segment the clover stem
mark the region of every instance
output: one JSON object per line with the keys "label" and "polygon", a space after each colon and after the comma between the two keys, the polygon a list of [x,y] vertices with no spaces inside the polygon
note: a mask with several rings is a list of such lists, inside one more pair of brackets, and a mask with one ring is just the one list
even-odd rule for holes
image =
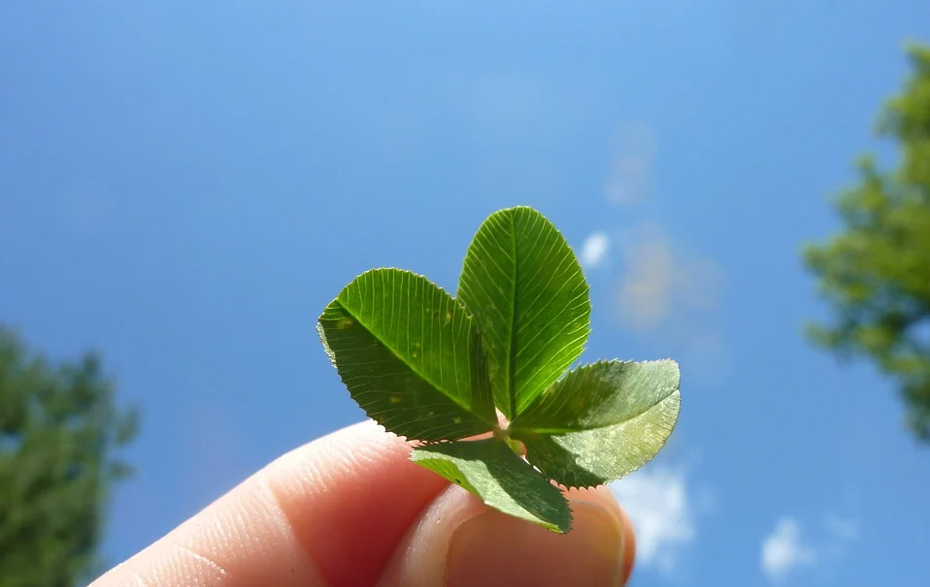
{"label": "clover stem", "polygon": [[509,421],[499,413],[499,420],[498,424],[492,428],[493,437],[500,440],[510,447],[513,452],[519,456],[523,457],[525,454],[525,446],[521,441],[511,438],[509,431]]}
{"label": "clover stem", "polygon": [[510,438],[509,433],[506,426],[497,425],[493,427],[492,432],[494,437],[505,442],[509,442]]}

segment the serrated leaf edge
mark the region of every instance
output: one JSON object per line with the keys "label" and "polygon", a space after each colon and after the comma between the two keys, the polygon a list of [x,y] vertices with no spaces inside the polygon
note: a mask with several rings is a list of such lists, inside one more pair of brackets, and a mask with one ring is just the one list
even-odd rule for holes
{"label": "serrated leaf edge", "polygon": [[[533,463],[530,463],[545,476],[558,486],[565,489],[591,489],[617,481],[637,471],[654,459],[666,445],[678,424],[681,403],[680,382],[681,376],[679,367],[679,386],[661,401],[650,408],[625,421],[629,422],[646,414],[660,404],[677,394],[679,406],[675,419],[667,435],[653,455],[641,464],[622,476],[594,485],[581,485],[565,484],[558,481],[546,471]],[[648,364],[668,361],[672,361],[678,366],[678,362],[671,358],[640,361],[631,360],[625,361],[617,358],[613,359],[598,360],[592,363],[581,364],[565,372],[550,388],[566,378],[570,374],[578,369],[606,363],[629,364]],[[569,430],[552,433],[526,430],[528,432],[539,435],[552,436],[573,432]],[[602,426],[594,428],[604,428],[609,426]],[[540,394],[537,400],[544,395]],[[518,426],[515,431],[520,431]],[[519,439],[519,435],[513,437]]]}
{"label": "serrated leaf edge", "polygon": [[[651,462],[661,451],[666,445],[668,441],[678,424],[678,415],[674,421],[668,435],[653,455],[646,460],[641,464],[625,474],[597,485],[581,485],[565,484],[556,480],[543,470],[539,469],[541,473],[552,481],[561,488],[568,489],[591,489],[612,483],[620,480],[639,470]],[[675,392],[666,398],[667,399],[677,394],[679,398],[679,414],[680,412],[680,390],[676,390]]]}
{"label": "serrated leaf edge", "polygon": [[[580,369],[593,367],[604,364],[618,364],[622,365],[635,364],[642,365],[670,361],[678,365],[677,361],[671,358],[663,359],[655,359],[642,361],[630,360],[624,360],[616,359],[601,359],[597,360],[592,363],[581,363],[570,369],[568,369],[553,383],[546,387],[545,391],[537,396],[533,403],[539,401],[557,385],[566,379],[566,378]],[[521,429],[530,433],[550,435],[562,434],[572,432],[576,432],[576,430],[560,430],[553,432],[549,431],[553,429]],[[518,421],[520,420],[516,419],[512,423],[511,430],[521,431]],[[629,419],[634,419],[650,411],[647,410]],[[680,391],[680,368],[679,371],[679,385],[674,391]],[[602,428],[614,425],[612,424],[607,426],[600,426],[594,428]],[[528,410],[534,405],[532,404],[525,409]],[[666,398],[672,396],[671,392]]]}
{"label": "serrated leaf edge", "polygon": [[[590,299],[590,285],[586,278],[577,253],[563,232],[546,216],[540,211],[526,204],[521,204],[494,211],[484,219],[467,247],[465,257],[462,262],[459,285],[461,284],[461,275],[464,269],[473,245],[481,230],[488,221],[495,216],[525,210],[539,215],[562,239],[570,251],[576,264],[585,286],[587,301],[587,322],[583,336],[579,357],[586,352],[592,330],[590,317],[593,309],[593,305]],[[529,409],[536,400],[544,394],[546,390],[574,369],[570,365],[562,375],[557,377],[553,382],[543,388],[530,403],[518,412],[516,406],[512,388],[510,390],[510,404],[511,418],[516,419],[520,413]],[[486,338],[477,320],[473,321],[480,335],[482,348],[486,350],[486,356],[490,361],[490,352],[487,351]],[[512,371],[513,353],[511,348],[509,362]],[[513,214],[508,217],[513,227]],[[466,304],[462,303],[461,305],[467,308]],[[498,410],[502,408],[495,405]]]}
{"label": "serrated leaf edge", "polygon": [[[480,330],[468,309],[451,294],[426,276],[413,271],[396,267],[381,267],[367,270],[358,275],[342,288],[335,298],[325,305],[323,313],[317,318],[316,327],[317,333],[332,366],[336,370],[341,382],[351,398],[368,417],[393,434],[406,440],[413,440],[429,444],[443,441],[426,441],[419,439],[409,438],[392,431],[354,399],[339,370],[334,353],[330,347],[325,335],[322,325],[321,320],[327,308],[338,301],[343,292],[351,285],[363,277],[369,274],[382,271],[396,271],[423,279],[450,297],[457,306],[457,310],[461,310],[471,323],[472,328],[479,337],[479,350],[486,355]],[[435,384],[410,365],[392,348],[386,344],[381,343],[408,368],[426,381],[444,396],[467,412],[476,416],[479,420],[484,421],[482,417],[461,404],[455,398],[448,396],[441,392]],[[357,321],[357,317],[340,305],[343,309]],[[494,423],[489,423],[488,433],[492,430]]]}

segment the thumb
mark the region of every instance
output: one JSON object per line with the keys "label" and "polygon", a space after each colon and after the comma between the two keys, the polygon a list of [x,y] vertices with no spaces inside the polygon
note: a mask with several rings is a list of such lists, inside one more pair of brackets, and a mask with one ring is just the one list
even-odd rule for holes
{"label": "thumb", "polygon": [[398,546],[379,583],[382,587],[447,585],[451,587],[532,585],[543,587],[550,585],[624,585],[631,571],[635,549],[632,529],[609,490],[602,488],[567,492],[573,513],[572,530],[566,534],[558,534],[535,524],[514,518],[483,505],[478,499],[458,486],[450,486],[431,503]]}

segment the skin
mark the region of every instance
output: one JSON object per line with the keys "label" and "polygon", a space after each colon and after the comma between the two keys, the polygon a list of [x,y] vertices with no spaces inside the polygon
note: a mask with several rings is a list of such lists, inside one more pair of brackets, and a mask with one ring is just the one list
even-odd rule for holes
{"label": "skin", "polygon": [[251,585],[304,586],[335,586],[536,585],[625,585],[632,570],[635,548],[631,525],[609,491],[603,488],[567,492],[574,514],[573,530],[564,536],[490,509],[469,493],[408,461],[410,445],[370,421],[345,428],[286,454],[257,473],[155,543],[99,578],[91,587],[184,585],[189,586],[242,587]]}

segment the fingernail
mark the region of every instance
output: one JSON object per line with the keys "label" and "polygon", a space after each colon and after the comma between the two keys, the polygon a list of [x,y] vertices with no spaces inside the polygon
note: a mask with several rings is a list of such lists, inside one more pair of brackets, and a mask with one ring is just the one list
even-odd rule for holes
{"label": "fingernail", "polygon": [[572,501],[573,519],[572,530],[566,534],[558,534],[534,524],[493,511],[476,516],[463,523],[452,536],[447,569],[447,584],[451,587],[532,585],[536,586],[561,585],[609,586],[620,585],[624,571],[621,567],[622,533],[616,518],[597,504],[578,501]]}

